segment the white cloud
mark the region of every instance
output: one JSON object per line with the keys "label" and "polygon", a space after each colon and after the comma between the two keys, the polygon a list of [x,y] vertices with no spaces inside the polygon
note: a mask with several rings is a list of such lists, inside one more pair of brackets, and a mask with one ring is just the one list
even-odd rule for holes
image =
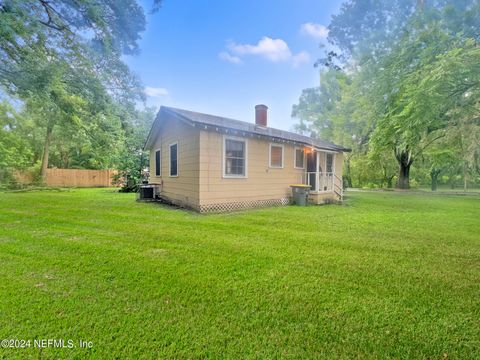
{"label": "white cloud", "polygon": [[287,43],[282,39],[274,39],[264,36],[255,44],[240,44],[230,41],[227,45],[228,51],[224,51],[218,55],[223,60],[238,64],[242,62],[242,58],[249,55],[259,56],[271,62],[287,62],[291,63],[293,67],[297,67],[302,64],[310,60],[310,56],[307,52],[303,51],[297,54],[292,53]]}
{"label": "white cloud", "polygon": [[295,68],[299,66],[304,63],[308,63],[310,60],[310,56],[308,52],[304,51],[301,52],[293,56],[292,57],[292,64]]}
{"label": "white cloud", "polygon": [[290,59],[292,55],[290,50],[287,44],[284,40],[280,39],[274,39],[267,37],[263,37],[256,45],[246,44],[238,44],[232,43],[228,44],[228,49],[233,53],[239,55],[259,55],[273,62],[286,61]]}
{"label": "white cloud", "polygon": [[301,25],[301,31],[302,33],[310,36],[316,39],[326,39],[329,33],[329,32],[328,28],[323,25],[309,22],[310,23],[305,23]]}
{"label": "white cloud", "polygon": [[146,86],[144,90],[145,94],[150,97],[158,98],[162,96],[166,96],[170,94],[169,93],[167,89],[163,88],[159,88]]}
{"label": "white cloud", "polygon": [[237,56],[232,55],[229,53],[225,51],[220,53],[219,54],[219,58],[225,61],[236,64],[241,64],[242,62],[241,58]]}

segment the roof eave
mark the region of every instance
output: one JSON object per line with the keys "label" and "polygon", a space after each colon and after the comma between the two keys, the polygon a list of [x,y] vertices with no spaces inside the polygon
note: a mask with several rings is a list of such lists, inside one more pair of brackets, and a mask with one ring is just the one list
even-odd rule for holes
{"label": "roof eave", "polygon": [[[204,128],[206,130],[210,129],[213,130],[218,129],[222,129],[233,132],[236,136],[238,133],[248,134],[255,136],[272,139],[276,139],[282,142],[286,142],[295,144],[300,145],[312,147],[316,148],[320,150],[336,152],[348,152],[352,150],[341,147],[324,147],[320,146],[307,142],[297,140],[293,140],[266,134],[260,134],[247,130],[241,130],[233,128],[226,126],[206,124],[201,122],[196,121],[187,119],[192,123]],[[183,115],[177,114],[179,116]]]}
{"label": "roof eave", "polygon": [[151,127],[145,143],[143,149],[145,151],[149,149],[150,149],[153,144],[153,140],[152,138],[154,131],[157,127],[162,113],[166,113],[177,118],[182,121],[190,125],[191,125],[195,122],[178,113],[172,110],[167,107],[161,106],[158,112],[154,122]]}
{"label": "roof eave", "polygon": [[160,108],[151,127],[146,140],[143,147],[143,151],[149,150],[148,149],[152,146],[151,141],[154,130],[157,126],[157,124],[159,120],[160,114],[162,111],[163,107],[160,107]]}

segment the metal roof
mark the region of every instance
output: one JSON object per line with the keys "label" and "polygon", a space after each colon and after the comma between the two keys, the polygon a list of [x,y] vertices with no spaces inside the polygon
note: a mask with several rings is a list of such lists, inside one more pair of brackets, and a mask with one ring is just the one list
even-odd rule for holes
{"label": "metal roof", "polygon": [[251,123],[228,118],[195,112],[176,108],[162,106],[153,125],[144,148],[149,148],[152,144],[153,128],[158,126],[162,113],[169,114],[193,125],[200,125],[207,129],[218,128],[257,135],[268,138],[282,140],[310,146],[324,150],[328,150],[336,152],[349,152],[351,150],[329,142],[290,132],[269,127],[264,127]]}

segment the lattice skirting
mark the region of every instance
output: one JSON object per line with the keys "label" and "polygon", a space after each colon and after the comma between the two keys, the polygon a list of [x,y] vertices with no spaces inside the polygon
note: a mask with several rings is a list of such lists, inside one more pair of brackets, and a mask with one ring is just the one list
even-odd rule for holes
{"label": "lattice skirting", "polygon": [[199,210],[202,214],[203,213],[228,212],[254,208],[265,207],[271,207],[288,205],[291,201],[290,198],[280,198],[282,199],[259,200],[255,200],[242,202],[222,203],[216,204],[200,205]]}

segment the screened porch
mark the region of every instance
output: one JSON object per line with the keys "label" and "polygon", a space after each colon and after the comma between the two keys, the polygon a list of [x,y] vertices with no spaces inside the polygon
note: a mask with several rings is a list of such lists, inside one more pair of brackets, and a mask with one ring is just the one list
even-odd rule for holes
{"label": "screened porch", "polygon": [[343,188],[342,179],[336,175],[335,168],[335,161],[336,153],[318,149],[308,149],[306,152],[306,157],[307,163],[305,177],[305,184],[311,185],[310,194],[327,194],[329,193],[339,200],[341,200],[343,196]]}

